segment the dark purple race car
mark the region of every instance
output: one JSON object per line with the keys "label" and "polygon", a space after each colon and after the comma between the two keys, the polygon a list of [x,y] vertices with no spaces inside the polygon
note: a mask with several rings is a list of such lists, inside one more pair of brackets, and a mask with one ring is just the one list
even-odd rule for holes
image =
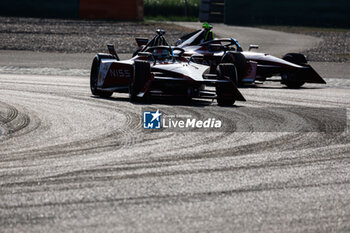
{"label": "dark purple race car", "polygon": [[[238,42],[235,38],[219,39],[214,39],[210,24],[205,24],[204,28],[184,36],[177,41],[177,46],[185,51],[183,55],[192,61],[199,64],[207,65],[211,67],[211,73],[217,72],[217,67],[222,63],[234,65],[237,74],[234,81],[236,85],[240,85],[268,81],[278,81],[290,88],[298,88],[307,83],[318,83],[323,84],[327,83],[321,77],[308,63],[304,55],[297,53],[288,53],[282,59],[265,53],[253,52],[249,50],[253,49],[257,49],[258,45],[251,45],[248,51],[244,51]],[[142,50],[144,45],[148,43],[148,39],[136,39],[139,47],[138,51]],[[277,76],[281,78],[276,79]]]}
{"label": "dark purple race car", "polygon": [[[230,63],[235,65],[238,75],[237,84],[253,83],[256,81],[279,81],[290,88],[298,88],[307,83],[317,83],[324,84],[326,83],[320,76],[308,63],[304,55],[297,53],[288,53],[282,59],[265,53],[252,52],[251,49],[257,49],[258,45],[251,45],[248,51],[244,51],[238,42],[234,38],[206,40],[205,36],[209,33],[207,28],[203,28],[203,29],[184,36],[178,41],[177,46],[185,50],[184,56],[191,58],[192,61],[202,64],[210,65],[212,70],[215,70],[220,63]],[[271,78],[277,76],[282,77],[278,80]]]}
{"label": "dark purple race car", "polygon": [[[164,31],[158,30],[156,35],[152,40],[147,42],[137,54],[132,58],[128,60],[120,61],[118,56],[113,46],[109,46],[109,54],[97,54],[94,59],[92,65],[90,79],[90,86],[92,94],[98,96],[107,97],[111,96],[113,92],[129,93],[130,101],[136,101],[149,96],[154,96],[184,98],[188,100],[195,98],[217,99],[218,105],[228,106],[232,105],[236,101],[246,101],[233,81],[236,77],[235,69],[233,64],[219,64],[216,74],[210,73],[210,67],[190,61],[187,58],[183,57],[184,49],[169,46],[164,37]],[[211,85],[214,88],[206,88]]]}

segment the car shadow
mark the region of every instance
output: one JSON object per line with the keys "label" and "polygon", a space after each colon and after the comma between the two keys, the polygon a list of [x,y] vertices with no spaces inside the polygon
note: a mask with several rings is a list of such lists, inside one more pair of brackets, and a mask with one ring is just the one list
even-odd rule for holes
{"label": "car shadow", "polygon": [[168,97],[148,97],[144,99],[141,99],[138,101],[131,102],[129,98],[127,97],[120,97],[115,95],[117,94],[115,94],[110,97],[91,96],[91,98],[99,99],[103,99],[108,101],[125,102],[129,102],[134,105],[145,106],[159,105],[176,106],[183,106],[196,107],[201,108],[209,106],[217,106],[221,108],[238,108],[243,106],[237,106],[237,101],[234,105],[230,106],[218,106],[216,101],[214,100],[207,100],[195,99],[195,98],[190,100]]}
{"label": "car shadow", "polygon": [[249,85],[244,85],[238,86],[238,89],[269,89],[273,90],[274,89],[278,90],[278,89],[295,90],[302,90],[319,89],[324,89],[325,87],[326,86],[314,87],[303,86],[299,88],[290,88],[286,86],[274,86],[266,84],[251,84]]}

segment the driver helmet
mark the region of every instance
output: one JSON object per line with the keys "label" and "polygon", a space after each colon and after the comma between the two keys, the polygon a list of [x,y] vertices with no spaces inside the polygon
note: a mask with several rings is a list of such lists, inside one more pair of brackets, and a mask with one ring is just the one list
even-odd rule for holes
{"label": "driver helmet", "polygon": [[204,24],[203,22],[202,28],[207,29],[205,30],[210,30],[214,27],[212,25],[206,22]]}

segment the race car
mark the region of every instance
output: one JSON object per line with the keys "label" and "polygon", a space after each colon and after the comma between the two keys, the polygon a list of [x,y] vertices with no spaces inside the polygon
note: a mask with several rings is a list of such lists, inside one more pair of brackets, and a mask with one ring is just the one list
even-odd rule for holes
{"label": "race car", "polygon": [[[248,84],[267,81],[278,81],[290,88],[299,88],[306,83],[314,83],[327,84],[322,78],[308,63],[304,55],[297,53],[287,53],[282,59],[265,53],[252,52],[251,49],[257,49],[259,45],[251,45],[248,51],[244,51],[236,39],[232,38],[207,40],[207,36],[212,27],[205,24],[202,29],[184,36],[177,41],[177,46],[185,50],[184,56],[189,58],[194,62],[211,66],[211,71],[215,71],[218,65],[222,63],[230,63],[235,65],[238,73],[236,83],[238,85]],[[282,77],[276,80],[276,76]]]}
{"label": "race car", "polygon": [[[245,101],[245,99],[239,91],[232,80],[235,79],[236,71],[234,65],[230,64],[219,64],[216,74],[209,74],[210,67],[192,62],[182,56],[185,51],[183,49],[169,46],[164,37],[165,32],[162,30],[157,30],[157,35],[143,47],[142,51],[129,60],[120,61],[117,53],[113,45],[108,45],[109,54],[104,54],[100,53],[95,56],[92,63],[90,79],[90,86],[92,94],[103,97],[110,97],[113,92],[129,93],[130,101],[136,101],[141,100],[147,96],[169,96],[188,99],[199,98],[217,99],[218,105],[227,106],[233,105],[235,101]],[[212,88],[207,88],[207,86],[212,86]]]}

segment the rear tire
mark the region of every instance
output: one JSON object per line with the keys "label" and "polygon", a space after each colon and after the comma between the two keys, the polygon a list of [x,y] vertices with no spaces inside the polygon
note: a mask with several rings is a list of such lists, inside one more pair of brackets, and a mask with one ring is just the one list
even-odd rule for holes
{"label": "rear tire", "polygon": [[305,56],[303,54],[295,53],[289,53],[285,55],[282,59],[292,63],[300,65],[307,64],[307,60]]}
{"label": "rear tire", "polygon": [[238,72],[234,64],[230,63],[222,63],[218,65],[217,70],[218,74],[222,79],[224,76],[228,76],[237,87],[238,83]]}
{"label": "rear tire", "polygon": [[113,59],[115,58],[111,55],[103,54],[99,54],[95,56],[92,63],[90,75],[90,89],[92,94],[96,96],[100,96],[101,97],[106,98],[110,97],[113,93],[114,92],[106,91],[102,91],[97,89],[97,85],[99,70],[101,62],[101,59],[109,58]]}
{"label": "rear tire", "polygon": [[229,52],[225,53],[221,60],[221,63],[230,63],[235,65],[237,72],[238,75],[237,80],[238,80],[238,84],[240,84],[240,80],[242,79],[246,72],[247,68],[247,61],[245,57],[242,53],[236,52]]}
{"label": "rear tire", "polygon": [[[305,84],[305,82],[297,79],[297,74],[295,73],[285,73],[283,74],[282,75],[282,83],[288,87],[289,88],[293,89],[297,89],[299,88]],[[307,61],[304,55],[303,54],[295,53],[287,53],[283,58],[283,60],[299,65],[303,65],[307,64]]]}
{"label": "rear tire", "polygon": [[130,79],[129,90],[129,95],[130,101],[134,102],[136,101],[138,97],[137,96],[145,85],[150,76],[151,70],[150,65],[148,62],[144,61],[135,61],[135,73],[132,79]]}

